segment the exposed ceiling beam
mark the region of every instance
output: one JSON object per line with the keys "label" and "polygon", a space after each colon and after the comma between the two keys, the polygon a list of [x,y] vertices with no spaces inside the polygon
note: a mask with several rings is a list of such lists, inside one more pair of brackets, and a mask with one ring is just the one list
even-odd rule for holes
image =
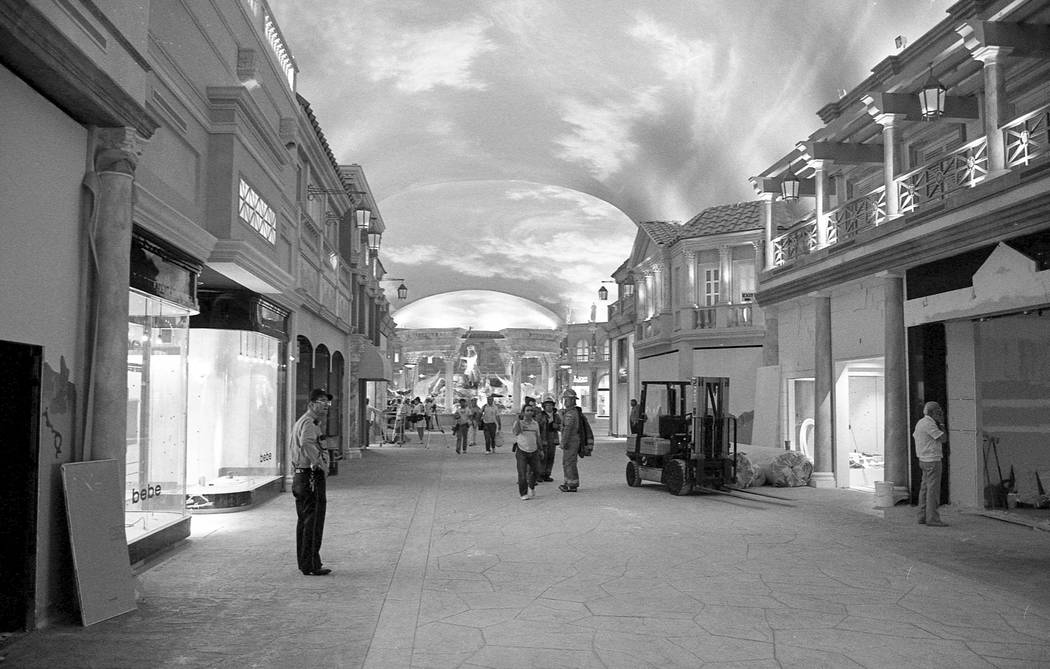
{"label": "exposed ceiling beam", "polygon": [[[924,121],[922,114],[917,93],[891,93],[878,91],[869,93],[865,99],[870,113],[874,116],[878,114],[904,114],[907,120],[914,121]],[[961,122],[980,119],[978,99],[974,96],[958,96],[946,95],[944,112],[939,121]]]}

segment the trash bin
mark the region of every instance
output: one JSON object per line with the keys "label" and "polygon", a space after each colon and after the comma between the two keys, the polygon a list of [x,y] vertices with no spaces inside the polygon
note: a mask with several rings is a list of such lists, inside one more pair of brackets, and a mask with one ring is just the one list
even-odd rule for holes
{"label": "trash bin", "polygon": [[874,481],[875,491],[875,508],[889,508],[894,506],[893,491],[894,483],[889,481]]}

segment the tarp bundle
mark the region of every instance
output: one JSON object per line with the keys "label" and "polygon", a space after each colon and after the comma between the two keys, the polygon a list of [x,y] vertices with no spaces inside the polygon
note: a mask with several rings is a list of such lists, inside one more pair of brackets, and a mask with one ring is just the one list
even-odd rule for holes
{"label": "tarp bundle", "polygon": [[785,451],[774,459],[769,468],[767,475],[767,481],[777,487],[796,487],[808,485],[813,469],[812,464],[804,454],[796,451]]}
{"label": "tarp bundle", "polygon": [[812,470],[812,464],[806,456],[799,452],[751,445],[746,447],[746,451],[738,452],[736,462],[737,486],[742,487],[752,487],[766,485],[773,485],[779,487],[792,487],[808,485]]}

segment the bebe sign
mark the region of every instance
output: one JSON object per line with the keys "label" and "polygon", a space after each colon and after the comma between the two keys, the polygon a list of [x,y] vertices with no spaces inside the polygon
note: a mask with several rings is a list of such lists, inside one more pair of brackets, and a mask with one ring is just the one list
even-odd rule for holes
{"label": "bebe sign", "polygon": [[136,504],[145,499],[150,499],[161,496],[161,488],[160,484],[153,486],[148,486],[142,490],[133,489],[131,495],[131,503]]}

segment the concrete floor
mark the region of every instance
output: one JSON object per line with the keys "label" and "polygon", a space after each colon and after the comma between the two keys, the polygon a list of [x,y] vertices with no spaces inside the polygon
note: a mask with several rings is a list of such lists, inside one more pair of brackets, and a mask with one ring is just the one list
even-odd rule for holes
{"label": "concrete floor", "polygon": [[655,483],[632,489],[624,484],[624,439],[600,439],[595,456],[581,463],[581,492],[561,494],[554,483],[540,484],[536,499],[522,502],[516,493],[514,459],[507,447],[492,456],[475,451],[459,457],[437,439],[429,448],[371,448],[329,480],[328,520],[322,556],[333,575],[305,578],[294,566],[294,503],[289,493],[246,513],[194,516],[192,539],[138,577],[138,610],[89,627],[59,626],[13,639],[0,652],[3,667],[155,667],[582,668],[757,667],[1048,667],[1050,659],[1050,533],[944,507],[947,529],[918,526],[911,507],[874,510],[872,494],[805,488],[760,490],[792,501],[788,504],[715,495],[672,496]]}

